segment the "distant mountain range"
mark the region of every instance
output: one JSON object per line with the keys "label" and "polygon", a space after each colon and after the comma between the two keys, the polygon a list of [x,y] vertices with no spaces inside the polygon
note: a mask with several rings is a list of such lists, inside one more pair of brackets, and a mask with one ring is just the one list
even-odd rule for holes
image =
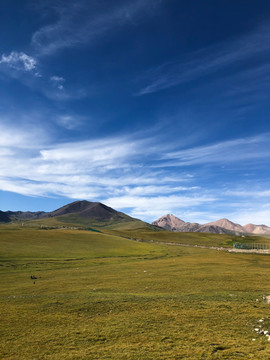
{"label": "distant mountain range", "polygon": [[157,220],[151,223],[154,225],[159,226],[166,229],[171,231],[182,232],[201,232],[223,234],[243,234],[247,233],[252,234],[270,234],[270,227],[263,225],[259,225],[249,224],[242,226],[231,221],[227,219],[221,219],[214,222],[210,222],[205,224],[193,223],[185,222],[182,220],[171,214],[166,214],[168,215],[163,216]]}
{"label": "distant mountain range", "polygon": [[204,224],[184,222],[184,221],[171,214],[163,216],[151,224],[142,221],[131,217],[99,202],[91,202],[84,200],[73,202],[51,212],[37,211],[38,212],[6,211],[7,212],[0,211],[0,223],[4,223],[30,220],[41,224],[41,222],[48,226],[53,223],[54,224],[69,226],[100,227],[119,227],[128,226],[128,228],[140,228],[146,227],[152,230],[159,230],[163,228],[170,231],[183,232],[199,232],[223,234],[243,234],[247,233],[252,234],[270,234],[270,227],[263,225],[248,224],[244,226],[234,223],[227,219],[221,219],[217,221]]}

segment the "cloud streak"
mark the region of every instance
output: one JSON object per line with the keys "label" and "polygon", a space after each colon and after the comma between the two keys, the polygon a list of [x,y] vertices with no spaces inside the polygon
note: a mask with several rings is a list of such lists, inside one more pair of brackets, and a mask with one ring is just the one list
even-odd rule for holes
{"label": "cloud streak", "polygon": [[264,26],[243,37],[221,45],[216,45],[193,53],[185,59],[178,59],[161,65],[148,71],[144,76],[145,80],[148,84],[143,87],[136,95],[143,95],[156,92],[181,84],[187,83],[212,74],[224,69],[240,65],[242,61],[249,59],[258,58],[270,54],[270,37],[269,26]]}
{"label": "cloud streak", "polygon": [[213,165],[232,164],[242,162],[245,160],[261,161],[265,161],[269,162],[270,158],[270,134],[266,133],[257,136],[219,142],[219,143],[191,148],[172,152],[169,152],[162,157],[165,162],[163,162],[158,166],[186,166],[206,164]]}
{"label": "cloud streak", "polygon": [[[93,43],[96,39],[113,30],[133,21],[137,17],[146,12],[150,12],[160,1],[154,0],[149,0],[146,2],[142,0],[128,1],[121,1],[120,4],[107,3],[105,8],[103,1],[100,4],[96,3],[91,4],[87,1],[83,0],[79,2],[69,2],[59,1],[51,7],[50,1],[49,4],[50,8],[53,9],[58,18],[56,22],[43,27],[33,34],[32,39],[32,45],[39,53],[39,55],[50,55],[61,49],[73,47],[86,43]],[[103,11],[106,7],[107,11]]]}

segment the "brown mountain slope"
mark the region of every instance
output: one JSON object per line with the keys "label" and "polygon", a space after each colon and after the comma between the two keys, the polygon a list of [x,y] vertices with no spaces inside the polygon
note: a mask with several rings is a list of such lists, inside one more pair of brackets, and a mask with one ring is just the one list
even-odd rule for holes
{"label": "brown mountain slope", "polygon": [[153,222],[152,224],[157,225],[164,228],[168,230],[180,232],[204,232],[222,234],[239,234],[243,233],[258,234],[270,234],[270,227],[263,225],[258,225],[250,224],[242,226],[227,219],[221,219],[214,222],[210,222],[202,225],[203,224],[185,222],[179,219],[175,215],[169,214],[171,215],[166,215]]}
{"label": "brown mountain slope", "polygon": [[270,227],[269,227],[265,225],[260,225],[248,224],[244,226],[243,227],[245,231],[245,232],[249,233],[260,234],[270,234]]}
{"label": "brown mountain slope", "polygon": [[210,222],[205,224],[206,225],[211,225],[218,226],[225,229],[235,232],[237,232],[241,233],[245,232],[245,229],[239,224],[237,224],[227,219],[223,218],[223,219],[218,220],[214,222]]}
{"label": "brown mountain slope", "polygon": [[152,223],[152,224],[169,230],[174,231],[178,231],[185,222],[182,220],[171,214],[166,214],[168,215],[163,216]]}
{"label": "brown mountain slope", "polygon": [[198,223],[193,223],[185,222],[172,214],[168,214],[164,216],[151,223],[153,224],[171,231],[182,232],[199,232],[223,234],[230,233],[231,231],[216,224],[207,224],[203,225]]}

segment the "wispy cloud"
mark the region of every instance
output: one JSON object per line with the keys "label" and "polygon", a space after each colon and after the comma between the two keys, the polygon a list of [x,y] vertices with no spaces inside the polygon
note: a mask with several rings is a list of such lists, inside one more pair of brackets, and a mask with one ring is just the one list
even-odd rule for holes
{"label": "wispy cloud", "polygon": [[[223,69],[235,66],[239,66],[241,62],[250,59],[261,57],[270,53],[270,37],[269,26],[265,25],[252,33],[229,42],[217,45],[192,53],[188,56],[168,62],[150,70],[144,75],[144,81],[149,83],[139,91],[137,95],[142,95],[152,93],[201,78],[210,75]],[[259,61],[263,62],[262,57]]]}
{"label": "wispy cloud", "polygon": [[[115,137],[52,145],[44,143],[39,146],[34,139],[42,138],[42,134],[38,135],[34,132],[16,130],[13,135],[21,139],[14,147],[11,135],[12,131],[7,127],[2,126],[1,133],[6,142],[0,145],[0,189],[7,191],[11,191],[30,196],[63,196],[71,198],[85,198],[91,200],[97,200],[106,202],[109,198],[116,202],[116,194],[119,202],[118,208],[127,203],[128,199],[144,199],[149,196],[149,201],[162,193],[167,195],[173,201],[173,194],[177,194],[178,200],[182,202],[188,198],[187,193],[197,191],[199,187],[190,185],[194,178],[187,175],[175,176],[161,170],[154,171],[146,165],[150,158],[156,157],[156,148],[152,145],[153,139],[145,138],[136,138],[136,133],[132,138],[129,136]],[[13,164],[12,169],[9,163]]]}
{"label": "wispy cloud", "polygon": [[226,191],[226,194],[236,197],[251,198],[270,198],[270,190],[265,190],[267,189],[261,190],[254,190],[248,189],[238,190],[234,189],[236,190],[230,190]]}
{"label": "wispy cloud", "polygon": [[219,142],[219,143],[191,148],[167,153],[162,157],[165,162],[158,166],[183,166],[205,164],[229,164],[238,163],[245,160],[251,160],[270,161],[270,134],[266,133],[257,136]]}
{"label": "wispy cloud", "polygon": [[175,212],[173,213],[183,211],[183,209],[190,208],[204,204],[208,204],[213,202],[217,199],[212,196],[200,195],[190,195],[188,196],[175,195],[159,196],[161,195],[147,197],[143,196],[130,196],[112,197],[105,200],[108,205],[112,207],[118,207],[131,210],[130,213],[132,216],[139,217],[145,217],[154,219],[168,213]]}
{"label": "wispy cloud", "polygon": [[77,128],[81,125],[83,119],[78,116],[68,115],[60,115],[56,120],[57,124],[69,130],[73,130]]}
{"label": "wispy cloud", "polygon": [[58,18],[56,22],[43,27],[33,34],[32,40],[32,44],[40,55],[49,55],[61,49],[77,46],[84,43],[91,43],[101,36],[113,29],[119,28],[127,23],[131,23],[135,18],[143,13],[147,12],[151,14],[150,10],[153,10],[153,7],[161,1],[155,0],[149,0],[146,2],[142,0],[128,1],[122,1],[117,3],[107,3],[105,8],[103,1],[100,5],[96,2],[90,4],[89,1],[83,0],[79,2],[70,2],[58,1],[53,5],[49,2],[50,9],[54,11]]}
{"label": "wispy cloud", "polygon": [[[236,140],[192,149],[177,150],[177,144],[171,144],[171,151],[168,151],[168,145],[161,146],[158,136],[148,137],[138,134],[61,143],[52,138],[45,129],[31,127],[31,124],[23,130],[19,128],[11,128],[3,123],[0,128],[1,137],[0,146],[0,189],[30,196],[65,197],[73,199],[84,199],[101,201],[120,210],[124,210],[131,215],[150,221],[167,213],[174,213],[186,221],[215,220],[210,206],[215,204],[215,214],[217,214],[217,202],[227,202],[232,210],[228,217],[234,220],[233,213],[236,219],[235,209],[246,211],[249,194],[237,193],[239,189],[230,188],[231,192],[213,188],[209,189],[200,183],[200,179],[192,175],[195,165],[220,162],[224,154],[226,162],[235,162],[234,155],[238,160],[250,160],[244,163],[248,169],[256,151],[255,159],[263,158],[268,150],[268,133],[256,137]],[[167,168],[173,162],[178,166],[190,166],[190,173],[180,173]],[[269,193],[267,187],[262,187],[260,208],[266,200]],[[154,168],[161,162],[162,166]],[[229,158],[229,148],[232,154]]]}
{"label": "wispy cloud", "polygon": [[[2,116],[0,119],[0,150],[4,147],[13,151],[15,149],[25,150],[30,149],[28,150],[38,149],[42,146],[48,141],[48,135],[38,124],[34,124],[29,121],[29,123],[24,125],[24,129],[20,128],[16,125],[12,126],[15,120],[13,117],[6,117],[8,118]],[[24,118],[25,123],[28,121]],[[31,117],[31,114],[28,116]]]}

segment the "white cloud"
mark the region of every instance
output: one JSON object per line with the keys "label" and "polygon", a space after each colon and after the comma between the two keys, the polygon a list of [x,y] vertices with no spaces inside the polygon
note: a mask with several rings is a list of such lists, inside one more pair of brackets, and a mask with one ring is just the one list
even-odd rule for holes
{"label": "white cloud", "polygon": [[185,211],[185,209],[199,206],[212,203],[216,200],[216,197],[198,194],[193,196],[183,196],[177,195],[159,196],[161,195],[147,197],[145,196],[127,196],[113,197],[105,199],[105,203],[114,208],[130,209],[127,212],[132,216],[147,219],[148,221],[152,221],[159,217],[164,215],[168,213],[180,214]]}
{"label": "white cloud", "polygon": [[23,130],[17,126],[13,125],[13,119],[8,120],[8,118],[0,118],[0,149],[5,146],[7,151],[15,148],[20,149],[36,149],[41,147],[48,139],[48,134],[42,129],[36,125],[34,125],[30,122],[31,123],[25,125]]}
{"label": "white cloud", "polygon": [[61,83],[65,82],[65,79],[63,77],[57,76],[51,76],[50,79],[52,82]]}
{"label": "white cloud", "polygon": [[234,222],[238,223],[242,225],[245,225],[250,223],[259,225],[263,224],[269,226],[270,226],[270,220],[269,222],[270,216],[270,209],[261,210],[259,206],[255,209],[250,209],[247,211],[243,209],[234,214],[230,214]]}
{"label": "white cloud", "polygon": [[[156,171],[143,165],[145,155],[150,156],[155,155],[155,148],[151,147],[151,139],[137,139],[126,136],[114,138],[90,140],[86,141],[60,144],[54,146],[44,143],[40,143],[41,138],[46,138],[46,132],[43,137],[38,131],[11,129],[7,125],[0,128],[4,141],[0,146],[0,168],[1,178],[0,185],[2,190],[11,191],[26,195],[39,196],[65,196],[71,198],[101,199],[118,194],[122,196],[132,195],[138,198],[142,195],[153,194],[160,192],[169,193],[175,191],[179,192],[193,190],[193,187],[178,185],[191,181],[191,177],[169,176],[161,171]],[[173,184],[171,190],[169,184]]]}
{"label": "white cloud", "polygon": [[[0,64],[5,64],[9,67],[11,68],[19,71],[32,72],[37,69],[37,63],[36,59],[22,52],[17,52],[13,51],[8,55],[3,54],[0,61]],[[35,73],[36,76],[39,73]]]}
{"label": "white cloud", "polygon": [[66,80],[62,77],[58,76],[52,76],[51,75],[50,80],[54,87],[55,86],[58,90],[62,90],[64,89],[64,85],[63,85],[65,81]]}
{"label": "white cloud", "polygon": [[128,186],[126,186],[122,188],[117,192],[123,194],[124,194],[132,196],[155,195],[156,194],[169,194],[187,191],[190,191],[199,189],[199,187],[197,186],[189,186],[191,187],[183,186],[175,186],[172,184],[168,184],[170,185],[156,185],[136,186],[132,187]]}
{"label": "white cloud", "polygon": [[112,206],[119,206],[122,208],[128,208],[133,207],[142,209],[149,209],[149,206],[154,208],[161,207],[165,209],[180,208],[184,208],[190,206],[199,205],[206,202],[211,202],[217,200],[213,197],[203,196],[194,197],[182,196],[170,195],[168,196],[144,197],[129,196],[115,197],[109,198],[105,201]]}
{"label": "white cloud", "polygon": [[225,193],[232,196],[243,197],[248,197],[261,198],[270,197],[270,190],[252,190],[248,189],[249,190],[229,190]]}
{"label": "white cloud", "polygon": [[[267,199],[269,200],[269,187],[263,185],[260,190],[254,190],[249,193],[245,188],[240,189],[230,188],[230,191],[204,187],[200,182],[200,178],[196,176],[192,172],[179,174],[179,171],[175,172],[165,166],[157,169],[152,166],[161,156],[165,165],[179,156],[191,165],[205,163],[212,152],[216,154],[216,160],[230,148],[234,151],[237,143],[244,152],[253,159],[253,151],[247,151],[247,146],[256,144],[258,155],[260,141],[268,138],[264,135],[242,140],[222,143],[215,147],[197,148],[167,153],[168,147],[163,148],[157,138],[144,138],[137,135],[88,140],[66,143],[53,144],[53,139],[49,137],[45,130],[28,126],[23,130],[19,128],[10,128],[7,121],[0,125],[0,189],[30,196],[62,196],[73,199],[83,199],[101,201],[119,210],[125,211],[131,215],[151,221],[167,213],[172,213],[186,221],[208,221],[215,220],[219,217],[227,217],[242,224],[247,217],[247,212],[253,214],[262,212],[262,221],[255,217],[257,223],[266,222],[267,206]],[[254,198],[260,199],[256,208],[254,206]],[[250,162],[245,162],[246,166],[250,168]],[[156,144],[160,145],[158,154]],[[203,154],[203,160],[198,154]],[[253,200],[249,201],[251,195]],[[232,210],[230,214],[228,208]]]}
{"label": "white cloud", "polygon": [[81,120],[77,117],[75,117],[71,115],[61,115],[63,116],[59,116],[56,120],[58,125],[59,125],[69,130],[71,130],[75,129],[79,127],[81,123]]}
{"label": "white cloud", "polygon": [[83,162],[87,167],[89,163],[90,164],[99,164],[104,166],[106,165],[114,167],[113,162],[115,160],[117,160],[117,166],[119,166],[121,162],[129,156],[135,155],[137,150],[136,142],[129,142],[124,139],[117,138],[115,139],[99,140],[80,142],[63,144],[52,149],[46,150],[42,150],[41,153],[42,158],[47,161],[74,161]]}

